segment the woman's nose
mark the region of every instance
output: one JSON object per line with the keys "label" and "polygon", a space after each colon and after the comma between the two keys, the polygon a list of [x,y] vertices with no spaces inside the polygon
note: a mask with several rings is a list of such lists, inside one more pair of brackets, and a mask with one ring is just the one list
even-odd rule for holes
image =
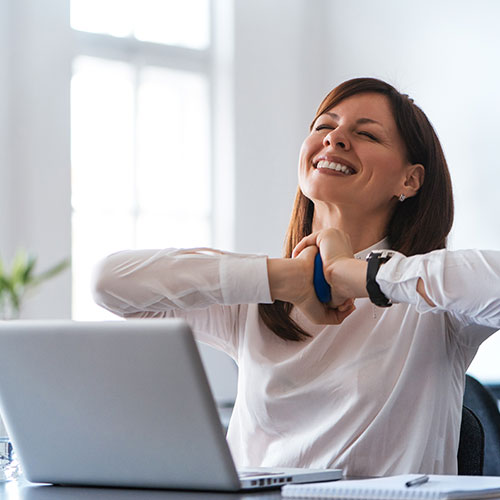
{"label": "woman's nose", "polygon": [[325,137],[323,141],[324,145],[329,146],[335,148],[337,147],[341,149],[346,150],[350,148],[350,144],[346,136],[343,132],[338,126],[336,129],[330,131]]}

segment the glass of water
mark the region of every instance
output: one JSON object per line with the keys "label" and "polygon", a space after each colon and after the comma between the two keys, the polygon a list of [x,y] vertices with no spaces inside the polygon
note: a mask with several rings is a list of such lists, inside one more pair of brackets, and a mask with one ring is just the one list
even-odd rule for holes
{"label": "glass of water", "polygon": [[12,444],[8,437],[0,437],[0,482],[4,482],[9,481],[15,479],[19,476],[20,471],[19,464],[15,455],[13,451]]}

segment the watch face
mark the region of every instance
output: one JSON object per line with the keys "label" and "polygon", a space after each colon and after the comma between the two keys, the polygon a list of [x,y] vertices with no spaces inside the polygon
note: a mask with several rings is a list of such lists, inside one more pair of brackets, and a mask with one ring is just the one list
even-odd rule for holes
{"label": "watch face", "polygon": [[377,251],[373,251],[367,256],[367,260],[368,260],[372,258],[376,258],[376,257],[383,262],[385,262],[391,258],[395,253],[394,251],[390,250],[381,250]]}

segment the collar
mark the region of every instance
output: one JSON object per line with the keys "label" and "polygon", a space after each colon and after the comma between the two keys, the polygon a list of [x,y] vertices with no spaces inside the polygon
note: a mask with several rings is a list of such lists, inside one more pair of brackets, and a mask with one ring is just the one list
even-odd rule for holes
{"label": "collar", "polygon": [[389,249],[390,249],[389,243],[387,238],[383,238],[383,239],[379,241],[371,246],[356,253],[354,256],[357,259],[365,260],[369,253],[374,250]]}

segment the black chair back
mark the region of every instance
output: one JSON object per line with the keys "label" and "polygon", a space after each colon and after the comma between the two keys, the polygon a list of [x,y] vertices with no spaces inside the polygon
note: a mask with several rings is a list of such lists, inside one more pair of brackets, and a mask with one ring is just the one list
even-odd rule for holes
{"label": "black chair back", "polygon": [[486,475],[500,476],[500,413],[496,399],[478,380],[467,374],[466,381],[464,399],[464,405],[472,410],[479,419],[484,430],[484,463],[483,474]]}
{"label": "black chair back", "polygon": [[458,463],[458,475],[483,475],[484,449],[485,438],[483,428],[480,421],[473,411],[464,405],[462,408],[462,420],[460,432],[459,446],[457,455]]}

